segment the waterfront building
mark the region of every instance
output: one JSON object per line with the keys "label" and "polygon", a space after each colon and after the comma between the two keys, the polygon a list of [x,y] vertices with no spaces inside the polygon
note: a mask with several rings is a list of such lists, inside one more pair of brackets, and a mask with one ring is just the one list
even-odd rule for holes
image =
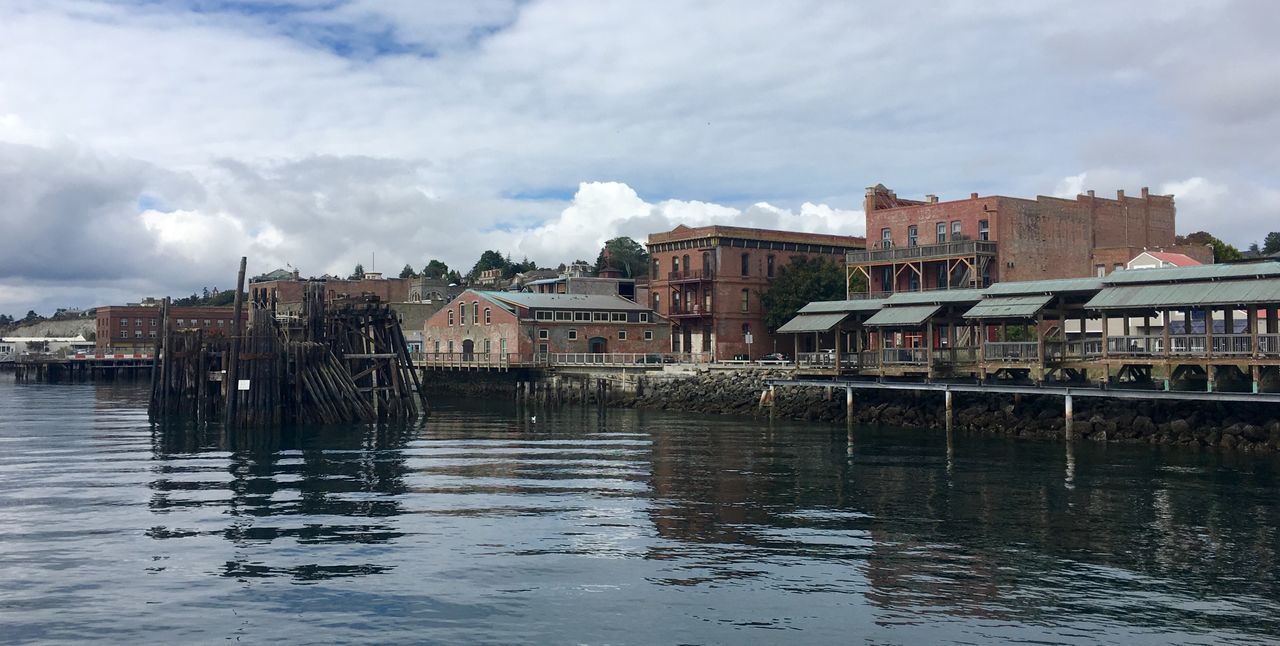
{"label": "waterfront building", "polygon": [[[325,298],[331,300],[346,297],[376,296],[380,301],[389,303],[410,302],[409,295],[418,279],[410,278],[380,278],[381,274],[370,272],[362,279],[344,279],[328,277],[302,279],[295,270],[282,278],[278,271],[252,279],[248,287],[248,295],[252,301],[267,303],[274,301],[280,314],[294,314],[300,310],[307,284],[315,282],[323,283]],[[419,281],[417,294],[422,294],[422,287]]]}
{"label": "waterfront building", "polygon": [[[121,351],[136,351],[152,349],[158,342],[162,327],[159,305],[100,306],[96,312],[96,349],[110,348]],[[172,306],[169,313],[172,330],[203,329],[207,335],[230,335],[234,329],[234,313],[232,307],[212,307],[202,306],[190,307]],[[247,323],[247,311],[241,318]]]}
{"label": "waterfront building", "polygon": [[424,326],[424,352],[437,354],[460,355],[465,358],[504,357],[514,363],[532,358],[534,354],[563,353],[657,353],[670,350],[670,323],[648,307],[616,295],[550,294],[501,292],[469,289],[428,318]]}
{"label": "waterfront building", "polygon": [[881,184],[866,189],[864,204],[868,237],[874,241],[866,250],[847,254],[848,277],[863,276],[870,293],[985,287],[997,282],[1105,276],[1146,250],[1158,250],[1184,255],[1204,264],[1214,262],[1210,247],[1175,244],[1176,211],[1173,196],[1152,195],[1144,186],[1139,197],[1128,197],[1120,190],[1114,199],[1099,197],[1091,191],[1071,199],[1042,196],[1031,199],[972,193],[967,200],[940,201],[932,194],[924,200],[903,199]]}
{"label": "waterfront building", "polygon": [[794,232],[723,226],[689,227],[681,225],[671,231],[649,234],[647,244],[650,255],[649,305],[656,311],[671,320],[671,350],[678,352],[705,352],[720,360],[747,357],[754,358],[786,348],[780,347],[771,331],[766,329],[760,294],[768,289],[777,272],[795,257],[822,257],[840,263],[846,254],[866,247],[863,237]]}

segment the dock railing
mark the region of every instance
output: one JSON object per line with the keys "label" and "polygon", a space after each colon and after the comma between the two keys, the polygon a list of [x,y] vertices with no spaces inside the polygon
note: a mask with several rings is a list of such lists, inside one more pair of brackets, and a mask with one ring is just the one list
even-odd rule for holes
{"label": "dock railing", "polygon": [[994,362],[1005,361],[1014,362],[1037,361],[1039,344],[1035,342],[986,342],[983,347],[984,356],[985,360]]}
{"label": "dock railing", "polygon": [[884,365],[924,365],[928,363],[929,353],[929,348],[918,347],[916,348],[884,348],[881,352],[882,361]]}

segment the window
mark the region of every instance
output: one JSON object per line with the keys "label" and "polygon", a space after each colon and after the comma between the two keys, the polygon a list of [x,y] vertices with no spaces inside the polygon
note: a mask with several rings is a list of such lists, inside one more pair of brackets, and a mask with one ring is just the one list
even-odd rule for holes
{"label": "window", "polygon": [[151,338],[155,338],[157,337],[157,333],[154,329],[149,332],[149,337]]}
{"label": "window", "polygon": [[135,338],[142,338],[142,330],[135,330]]}
{"label": "window", "polygon": [[142,327],[143,325],[143,320],[141,319],[135,319],[135,327]]}
{"label": "window", "polygon": [[979,228],[978,239],[984,241],[989,240],[989,220],[979,220],[978,225]]}
{"label": "window", "polygon": [[434,350],[433,350],[436,354],[440,353],[440,341],[436,340],[435,342],[434,340]]}
{"label": "window", "polygon": [[207,319],[205,319],[204,322],[204,326],[208,327],[211,326],[211,320]]}
{"label": "window", "polygon": [[1101,264],[1095,264],[1095,272],[1097,277],[1104,277],[1106,274],[1105,265]]}
{"label": "window", "polygon": [[478,301],[473,301],[472,306],[472,322],[475,324],[479,324],[480,320],[479,311],[479,305]]}
{"label": "window", "polygon": [[686,254],[683,257],[684,276],[685,274],[687,276],[690,270],[690,256]]}
{"label": "window", "polygon": [[538,346],[538,352],[542,354],[549,354],[549,345],[545,343],[539,343]]}
{"label": "window", "polygon": [[484,339],[483,344],[483,350],[484,354],[489,354],[491,347],[491,343],[490,339]]}
{"label": "window", "polygon": [[459,304],[458,309],[458,321],[459,325],[466,325],[466,308],[465,304]]}
{"label": "window", "polygon": [[882,228],[881,233],[881,248],[888,248],[892,247],[892,236],[890,228]]}
{"label": "window", "polygon": [[500,349],[500,353],[505,355],[507,352],[507,342],[505,338],[501,338],[499,342]]}
{"label": "window", "polygon": [[653,296],[653,307],[655,311],[659,311],[661,302],[661,295],[656,293]]}
{"label": "window", "polygon": [[574,312],[573,321],[590,321],[591,319],[590,312]]}
{"label": "window", "polygon": [[491,323],[491,308],[485,308],[484,313],[484,323],[487,325]]}
{"label": "window", "polygon": [[549,340],[549,329],[538,329],[538,339],[543,340]]}
{"label": "window", "polygon": [[775,257],[772,255],[768,255],[766,259],[766,274],[768,278],[773,278],[775,270]]}
{"label": "window", "polygon": [[654,334],[653,330],[644,330],[644,341],[652,341],[654,338]]}
{"label": "window", "polygon": [[749,290],[745,288],[741,290],[741,311],[746,313],[749,309]]}
{"label": "window", "polygon": [[572,312],[568,311],[556,311],[554,317],[556,321],[568,321],[572,320]]}
{"label": "window", "polygon": [[158,320],[153,318],[154,319],[150,319],[150,324],[152,328],[157,327],[158,323]]}
{"label": "window", "polygon": [[936,225],[936,242],[940,244],[946,242],[946,222],[938,222]]}
{"label": "window", "polygon": [[884,292],[893,292],[895,287],[893,276],[893,271],[892,267],[883,267],[881,271],[881,285]]}
{"label": "window", "polygon": [[626,330],[618,330],[617,335],[617,340],[623,341],[627,340],[627,334]]}
{"label": "window", "polygon": [[672,272],[678,274],[680,270],[680,262],[679,257],[673,255],[672,260]]}
{"label": "window", "polygon": [[121,321],[121,325],[123,326],[127,326],[129,322],[129,318],[122,318]]}
{"label": "window", "polygon": [[609,312],[593,312],[592,317],[593,321],[604,322],[609,322]]}
{"label": "window", "polygon": [[553,320],[553,315],[551,311],[537,311],[535,314],[535,320],[542,321],[548,321]]}
{"label": "window", "polygon": [[568,329],[567,336],[568,340],[577,340],[578,336],[577,335],[577,329]]}
{"label": "window", "polygon": [[221,328],[225,327],[226,320],[219,320],[217,321],[217,325],[220,329]]}
{"label": "window", "polygon": [[1121,263],[1115,263],[1113,266],[1113,271],[1120,270],[1122,270],[1125,266]]}
{"label": "window", "polygon": [[951,222],[951,238],[953,241],[962,239],[961,232],[961,221],[956,220]]}
{"label": "window", "polygon": [[908,246],[913,247],[918,246],[918,225],[912,225],[908,227]]}
{"label": "window", "polygon": [[750,255],[747,253],[741,253],[741,276],[749,276],[749,269]]}
{"label": "window", "polygon": [[454,341],[450,340],[449,342],[448,340],[447,350],[449,354],[453,354],[454,352]]}
{"label": "window", "polygon": [[655,258],[652,262],[653,265],[652,274],[655,280],[658,275],[660,271],[660,265],[659,260]]}
{"label": "window", "polygon": [[611,315],[611,322],[627,322],[627,314],[623,312],[612,312]]}
{"label": "window", "polygon": [[454,314],[453,310],[448,310],[447,315],[447,326],[454,326]]}
{"label": "window", "polygon": [[649,314],[646,312],[641,312],[638,316],[639,322],[644,323],[649,322]]}

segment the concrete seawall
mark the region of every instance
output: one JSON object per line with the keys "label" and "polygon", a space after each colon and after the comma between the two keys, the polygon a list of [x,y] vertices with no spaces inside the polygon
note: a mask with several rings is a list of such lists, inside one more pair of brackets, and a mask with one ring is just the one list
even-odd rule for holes
{"label": "concrete seawall", "polygon": [[[442,395],[524,397],[551,404],[600,404],[621,407],[779,418],[836,423],[846,423],[845,391],[837,386],[828,400],[825,389],[779,387],[772,408],[759,406],[766,379],[790,377],[786,371],[740,370],[701,372],[690,375],[646,374],[611,380],[563,375],[552,377],[506,374],[462,373],[431,381],[432,391]],[[1280,451],[1280,405],[1201,402],[1158,402],[1080,398],[1075,401],[1073,431],[1076,440],[1224,448],[1251,451]],[[960,432],[997,436],[1063,440],[1065,430],[1062,398],[1054,396],[1010,396],[958,393],[953,395],[953,429]],[[858,424],[944,429],[946,425],[943,393],[861,390],[855,392],[852,422]]]}

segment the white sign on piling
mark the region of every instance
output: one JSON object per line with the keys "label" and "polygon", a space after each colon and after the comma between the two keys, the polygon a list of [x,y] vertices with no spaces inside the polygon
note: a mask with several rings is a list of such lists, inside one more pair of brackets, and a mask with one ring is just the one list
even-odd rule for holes
{"label": "white sign on piling", "polygon": [[240,379],[242,380],[238,380],[238,391],[249,391],[250,389],[251,380]]}

